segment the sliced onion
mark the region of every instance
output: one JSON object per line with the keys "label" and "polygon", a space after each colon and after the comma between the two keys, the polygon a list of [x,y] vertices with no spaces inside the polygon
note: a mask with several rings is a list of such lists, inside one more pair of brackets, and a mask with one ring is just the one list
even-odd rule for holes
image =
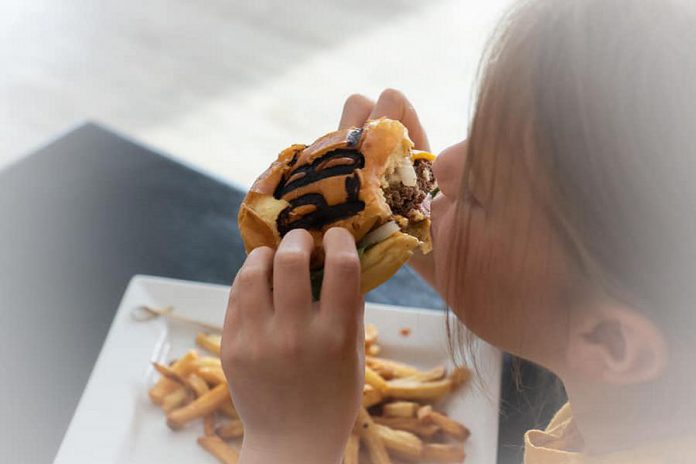
{"label": "sliced onion", "polygon": [[404,159],[397,167],[397,173],[403,185],[413,187],[417,187],[417,176],[414,168],[412,163],[408,159]]}
{"label": "sliced onion", "polygon": [[400,231],[400,228],[396,222],[390,221],[370,232],[363,238],[359,245],[359,248],[366,248],[370,246],[380,242],[384,240],[396,232]]}
{"label": "sliced onion", "polygon": [[426,195],[426,196],[419,206],[419,210],[423,213],[426,218],[431,216],[430,215],[431,209],[431,205],[433,197],[430,195]]}

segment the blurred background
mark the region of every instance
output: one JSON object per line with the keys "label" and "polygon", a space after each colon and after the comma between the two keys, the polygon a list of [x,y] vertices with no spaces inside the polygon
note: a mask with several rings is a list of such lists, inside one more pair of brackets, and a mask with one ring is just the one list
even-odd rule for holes
{"label": "blurred background", "polygon": [[400,88],[413,101],[430,135],[433,150],[439,150],[465,136],[479,57],[487,39],[508,0],[290,0],[111,0],[3,0],[0,4],[0,57],[4,66],[0,75],[0,168],[87,119],[98,122],[226,181],[247,187],[284,146],[294,143],[308,143],[336,126],[344,98],[357,91],[375,98],[384,87]]}

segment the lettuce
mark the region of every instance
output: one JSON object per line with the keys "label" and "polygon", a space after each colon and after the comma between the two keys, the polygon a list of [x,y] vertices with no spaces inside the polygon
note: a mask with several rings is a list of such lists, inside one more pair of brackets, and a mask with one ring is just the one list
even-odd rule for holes
{"label": "lettuce", "polygon": [[[321,294],[321,288],[323,280],[324,274],[324,269],[314,270],[310,272],[310,278],[311,286],[313,301],[319,301]],[[362,247],[357,249],[358,255],[361,259],[367,247]]]}

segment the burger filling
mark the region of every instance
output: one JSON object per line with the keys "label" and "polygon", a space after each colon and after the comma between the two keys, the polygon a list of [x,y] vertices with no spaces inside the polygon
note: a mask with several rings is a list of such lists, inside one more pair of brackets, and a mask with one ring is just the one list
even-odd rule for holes
{"label": "burger filling", "polygon": [[432,171],[432,161],[424,159],[416,159],[411,166],[409,159],[404,160],[410,165],[410,170],[402,168],[403,164],[396,168],[393,174],[387,178],[387,185],[383,187],[385,199],[393,214],[403,217],[415,222],[423,220],[428,216],[422,205],[428,194],[435,189],[435,180]]}

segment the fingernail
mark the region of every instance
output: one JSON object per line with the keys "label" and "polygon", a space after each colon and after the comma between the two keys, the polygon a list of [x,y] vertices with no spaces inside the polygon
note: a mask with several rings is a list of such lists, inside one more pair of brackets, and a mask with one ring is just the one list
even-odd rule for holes
{"label": "fingernail", "polygon": [[287,233],[283,239],[283,241],[292,242],[304,241],[306,236],[310,233],[303,229],[293,229]]}
{"label": "fingernail", "polygon": [[270,248],[266,246],[260,246],[253,249],[248,253],[247,258],[251,257],[253,255],[257,254],[261,252],[265,249],[266,249]]}
{"label": "fingernail", "polygon": [[298,235],[302,235],[308,232],[303,229],[291,229],[285,236],[285,238],[293,238]]}
{"label": "fingernail", "polygon": [[331,227],[325,234],[325,235],[330,234],[340,234],[349,233],[345,228],[339,227]]}
{"label": "fingernail", "polygon": [[314,241],[313,238],[309,232],[303,229],[295,229],[288,232],[284,237],[279,247],[285,250],[294,249],[305,250],[310,242],[312,249]]}

